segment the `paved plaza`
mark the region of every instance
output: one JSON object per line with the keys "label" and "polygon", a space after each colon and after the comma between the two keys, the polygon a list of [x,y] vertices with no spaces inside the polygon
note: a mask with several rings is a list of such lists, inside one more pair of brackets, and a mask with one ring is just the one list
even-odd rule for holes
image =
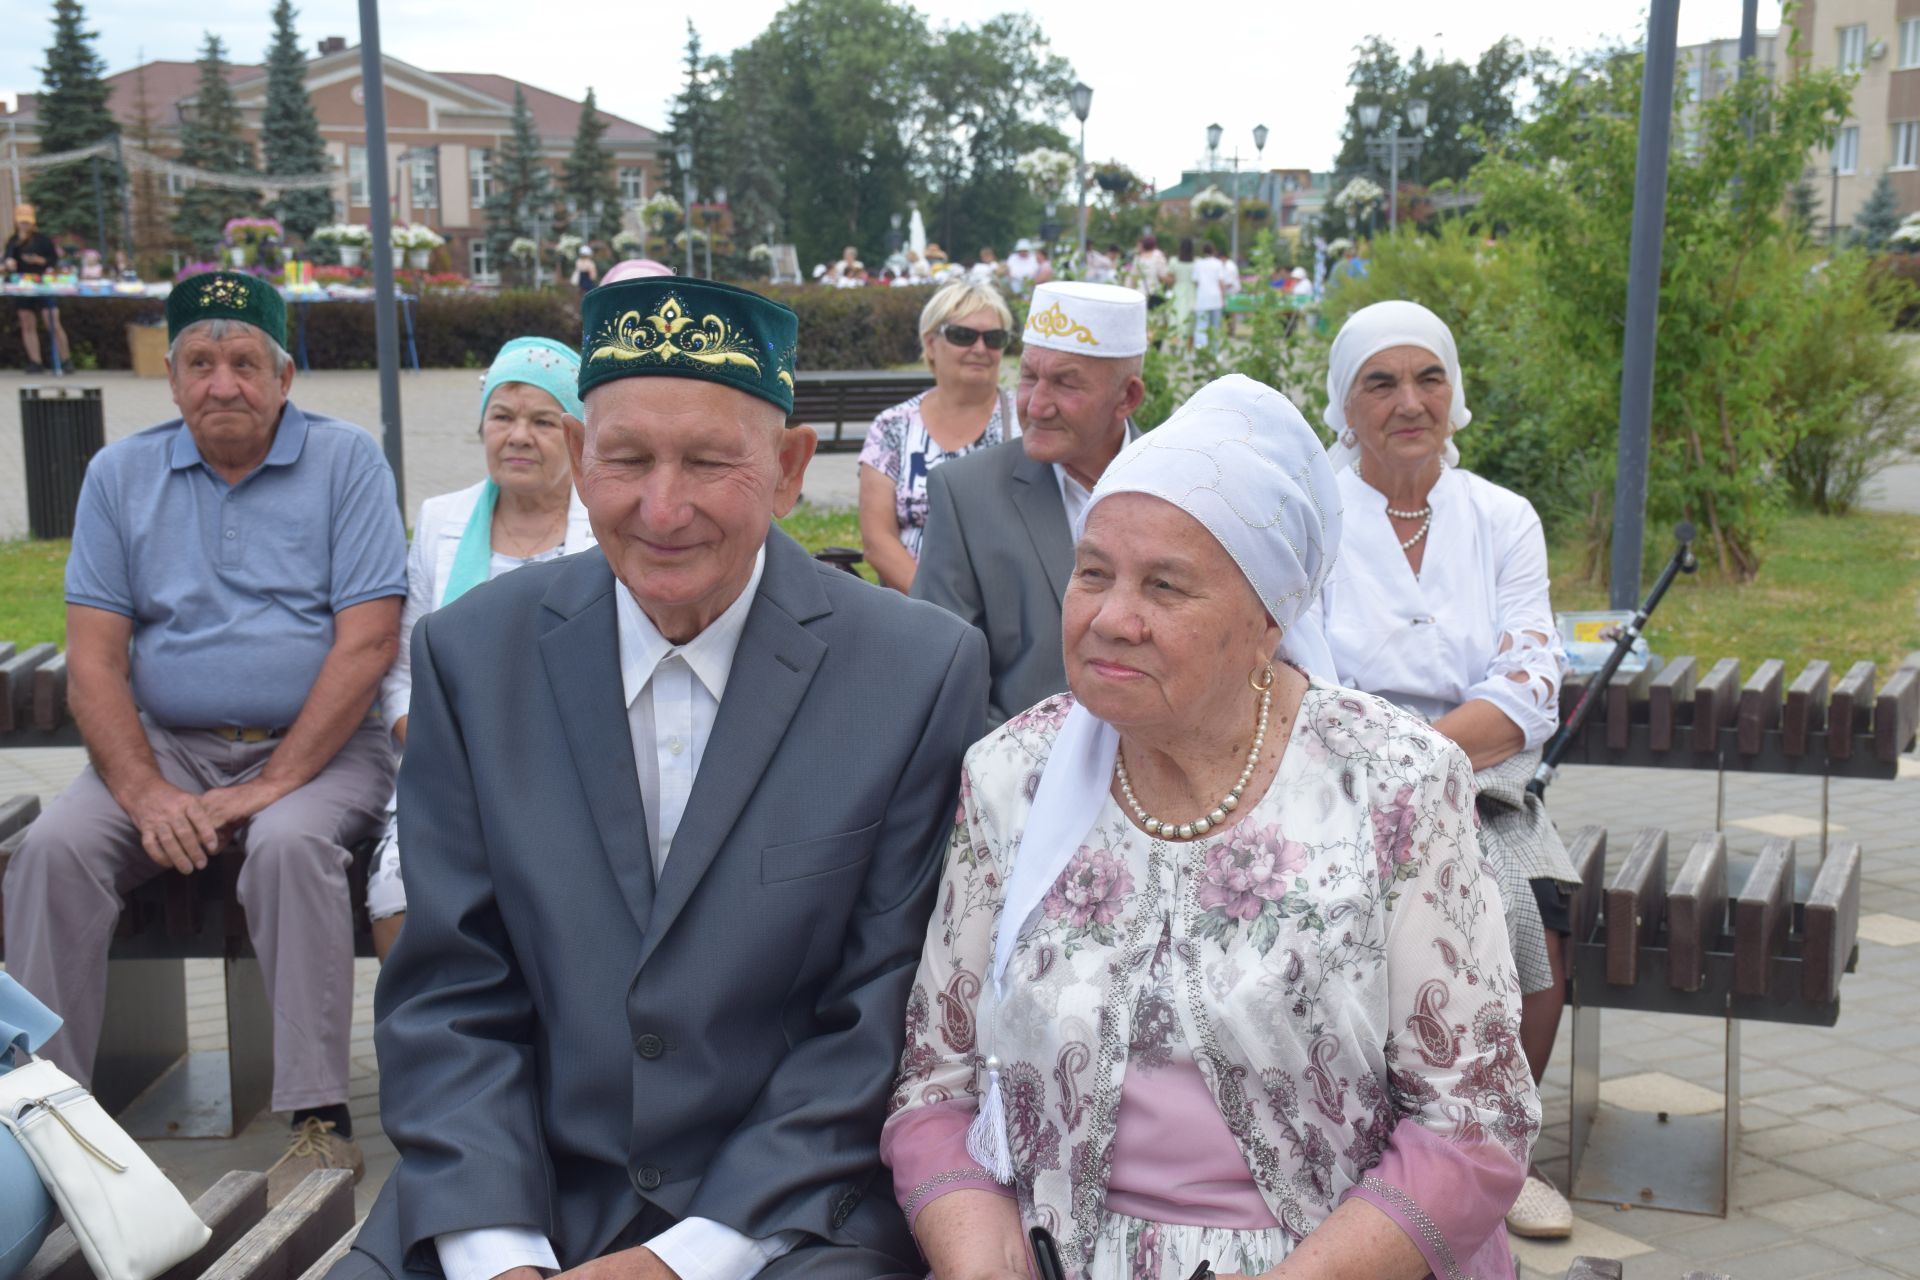
{"label": "paved plaza", "polygon": [[[1566,1245],[1517,1244],[1529,1276],[1559,1276],[1579,1252],[1622,1257],[1629,1277],[1675,1280],[1693,1266],[1745,1280],[1791,1277],[1920,1276],[1920,839],[1920,761],[1908,760],[1896,782],[1835,782],[1830,795],[1833,837],[1859,841],[1866,850],[1858,972],[1843,981],[1841,1021],[1829,1030],[1752,1023],[1745,1025],[1738,1164],[1729,1217],[1721,1219],[1617,1205],[1579,1203],[1577,1235]],[[1604,1015],[1606,1095],[1618,1105],[1683,1114],[1719,1105],[1723,1026],[1712,1020],[1609,1011]],[[1676,858],[1716,820],[1714,775],[1679,770],[1567,769],[1548,798],[1563,832],[1595,822],[1611,828],[1610,861],[1617,864],[1640,826],[1663,826],[1673,834]],[[478,373],[432,371],[403,377],[408,503],[471,483],[482,471],[475,431]],[[1803,864],[1817,858],[1822,804],[1817,780],[1739,775],[1725,786],[1726,829],[1733,848],[1752,853],[1771,835],[1799,838]],[[154,1142],[149,1148],[188,1193],[196,1193],[229,1168],[263,1168],[278,1155],[286,1131],[273,1117],[262,1117],[237,1140]],[[381,1130],[370,1015],[375,966],[363,960],[358,968],[352,1109],[369,1167],[358,1201],[366,1209],[396,1159]],[[109,373],[70,381],[104,387],[109,440],[173,415],[164,382]],[[377,422],[377,382],[365,372],[302,374],[294,394],[301,406],[363,423]],[[82,767],[79,750],[0,751],[0,795],[56,792]],[[1546,1087],[1541,1164],[1557,1176],[1567,1151],[1568,1029],[1563,1026],[1561,1048]],[[190,1006],[195,1048],[221,1048],[225,1037],[219,969],[212,962],[190,966]],[[19,435],[0,432],[0,538],[26,533]],[[809,500],[849,506],[856,488],[852,453],[819,458],[806,482]],[[1871,490],[1874,506],[1920,512],[1920,464],[1888,469]],[[27,379],[0,374],[0,392],[13,399]]]}

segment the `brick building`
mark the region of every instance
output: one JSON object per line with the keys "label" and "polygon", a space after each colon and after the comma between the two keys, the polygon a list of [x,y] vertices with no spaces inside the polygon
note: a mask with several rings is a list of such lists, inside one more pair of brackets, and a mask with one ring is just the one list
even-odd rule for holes
{"label": "brick building", "polygon": [[[384,60],[389,182],[395,221],[425,223],[446,237],[454,268],[481,281],[496,277],[497,267],[487,256],[483,205],[489,192],[491,157],[510,134],[514,88],[524,91],[547,162],[556,174],[571,147],[583,104],[498,74],[426,71],[388,55]],[[334,205],[339,221],[370,223],[360,51],[340,37],[330,37],[307,64],[306,83],[335,172]],[[182,108],[191,108],[199,70],[194,62],[152,61],[109,77],[111,108],[128,138],[135,134],[143,92],[156,154],[177,155]],[[601,110],[607,129],[602,143],[612,155],[624,203],[631,210],[654,191],[663,162],[663,140],[654,130]],[[267,91],[264,66],[235,64],[228,71],[250,137],[256,144]],[[16,112],[0,114],[0,127],[24,155],[37,150],[37,94],[21,94]],[[180,195],[179,179],[168,176],[168,196]],[[594,237],[605,239],[611,230],[596,227]]]}

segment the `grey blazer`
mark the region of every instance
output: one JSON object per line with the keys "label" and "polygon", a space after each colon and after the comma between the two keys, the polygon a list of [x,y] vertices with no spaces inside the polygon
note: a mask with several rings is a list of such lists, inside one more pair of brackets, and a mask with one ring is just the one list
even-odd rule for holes
{"label": "grey blazer", "polygon": [[335,1279],[439,1271],[434,1237],[455,1230],[515,1226],[543,1231],[569,1269],[695,1215],[760,1239],[793,1228],[808,1239],[765,1274],[839,1280],[923,1272],[876,1149],[904,1036],[904,1009],[953,825],[962,752],[982,733],[986,658],[979,637],[946,615],[818,563],[777,529],[684,821],[656,885],[619,672],[614,576],[598,550],[517,571],[422,619],[414,634],[410,739],[398,800],[410,912],[400,943],[381,974],[376,1003],[383,1124],[401,1159]]}
{"label": "grey blazer", "polygon": [[1019,438],[930,470],[927,479],[929,510],[911,595],[942,606],[986,635],[991,673],[987,718],[990,729],[1067,687],[1062,650],[1062,600],[1073,568],[1073,543],[1056,475],[1051,466],[1029,459]]}

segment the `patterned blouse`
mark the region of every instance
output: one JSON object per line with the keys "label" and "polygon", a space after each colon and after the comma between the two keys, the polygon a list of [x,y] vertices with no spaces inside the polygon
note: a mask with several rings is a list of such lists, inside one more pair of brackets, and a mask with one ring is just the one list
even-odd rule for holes
{"label": "patterned blouse", "polygon": [[1000,1058],[1016,1196],[1024,1221],[1053,1231],[1070,1274],[1084,1276],[1106,1213],[1122,1088],[1151,1087],[1139,1027],[1173,1017],[1289,1249],[1351,1196],[1366,1199],[1401,1224],[1440,1278],[1512,1276],[1502,1218],[1519,1189],[1540,1121],[1539,1100],[1518,1041],[1519,992],[1498,897],[1475,842],[1472,773],[1463,752],[1415,718],[1374,697],[1314,681],[1305,695],[1272,786],[1240,821],[1212,837],[1180,844],[1146,837],[1110,798],[1077,854],[1021,932],[999,1006],[980,1003],[1006,884],[1042,769],[1073,699],[1062,694],[1013,719],[968,752],[947,871],[907,1011],[907,1048],[881,1147],[909,1221],[938,1196],[966,1188],[1005,1192],[966,1154],[965,1135],[984,1085],[981,1040]]}
{"label": "patterned blouse", "polygon": [[926,481],[929,471],[943,463],[996,445],[1019,433],[1010,427],[1016,420],[1005,392],[1000,393],[986,428],[975,441],[950,452],[934,441],[922,418],[921,406],[930,390],[880,413],[869,428],[858,462],[878,471],[894,482],[896,493],[895,507],[899,536],[907,551],[917,560],[928,512]]}

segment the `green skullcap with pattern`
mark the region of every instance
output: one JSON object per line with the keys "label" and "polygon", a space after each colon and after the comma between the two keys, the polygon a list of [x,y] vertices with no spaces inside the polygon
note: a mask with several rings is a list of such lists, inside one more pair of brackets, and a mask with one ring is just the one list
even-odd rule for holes
{"label": "green skullcap with pattern", "polygon": [[169,344],[187,327],[202,320],[225,319],[238,320],[260,329],[283,349],[287,347],[287,316],[285,300],[274,285],[257,277],[233,272],[218,271],[196,275],[176,283],[166,298],[166,314]]}
{"label": "green skullcap with pattern", "polygon": [[705,280],[673,276],[625,280],[593,289],[582,298],[582,361],[578,386],[582,398],[593,386],[622,377],[659,376],[701,379],[725,384],[775,404],[790,415],[793,409],[797,317],[791,309],[750,291]]}

